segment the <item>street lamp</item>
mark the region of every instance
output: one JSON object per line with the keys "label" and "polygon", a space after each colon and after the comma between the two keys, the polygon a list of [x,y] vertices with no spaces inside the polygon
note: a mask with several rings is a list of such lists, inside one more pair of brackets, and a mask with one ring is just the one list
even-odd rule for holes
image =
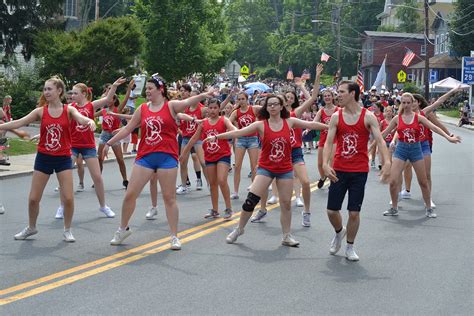
{"label": "street lamp", "polygon": [[338,71],[341,67],[340,60],[341,39],[340,34],[340,17],[338,17],[338,22],[329,21],[325,20],[321,20],[317,19],[311,20],[312,23],[329,23],[337,26],[337,46],[336,53],[337,65],[337,69]]}

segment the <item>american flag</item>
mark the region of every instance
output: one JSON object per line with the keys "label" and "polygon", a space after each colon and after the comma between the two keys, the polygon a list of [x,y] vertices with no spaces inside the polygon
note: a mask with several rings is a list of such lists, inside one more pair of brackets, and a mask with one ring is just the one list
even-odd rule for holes
{"label": "american flag", "polygon": [[321,60],[322,62],[326,62],[330,59],[330,55],[326,54],[327,53],[322,52],[321,56]]}
{"label": "american flag", "polygon": [[412,50],[408,49],[403,59],[402,64],[403,66],[408,67],[409,65],[416,55],[415,54]]}
{"label": "american flag", "polygon": [[309,80],[311,79],[311,75],[309,71],[305,68],[302,73],[301,78],[303,80]]}
{"label": "american flag", "polygon": [[293,80],[294,78],[293,72],[291,66],[288,70],[287,74],[287,78],[285,79],[289,80]]}
{"label": "american flag", "polygon": [[364,84],[364,78],[363,74],[361,70],[358,70],[357,77],[357,84],[359,85],[361,93],[362,91],[363,93],[365,89]]}

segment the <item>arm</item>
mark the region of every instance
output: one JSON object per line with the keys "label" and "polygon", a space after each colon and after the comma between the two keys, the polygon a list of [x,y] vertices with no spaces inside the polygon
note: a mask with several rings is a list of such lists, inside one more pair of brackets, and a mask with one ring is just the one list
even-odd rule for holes
{"label": "arm", "polygon": [[459,85],[458,87],[452,89],[445,94],[443,95],[435,101],[432,105],[428,106],[422,110],[425,114],[428,114],[432,112],[438,108],[441,105],[450,97],[457,92],[462,90]]}
{"label": "arm", "polygon": [[8,122],[9,123],[0,124],[0,130],[7,130],[16,129],[34,122],[36,121],[40,121],[43,109],[42,106],[41,108],[37,108],[24,117],[20,119]]}
{"label": "arm", "polygon": [[331,118],[329,125],[328,133],[326,141],[323,150],[323,164],[322,166],[325,174],[331,181],[335,182],[339,181],[334,170],[329,164],[331,158],[331,154],[333,149],[333,144],[335,136],[337,131],[338,119],[338,115],[336,112]]}
{"label": "arm", "polygon": [[228,118],[224,118],[224,121],[227,131],[232,131],[237,130],[237,129]]}
{"label": "arm", "polygon": [[310,94],[309,93],[306,89],[305,86],[300,77],[296,77],[294,78],[295,84],[303,93],[303,94],[307,100],[308,99],[310,98]]}
{"label": "arm", "polygon": [[431,112],[433,113],[427,114],[427,116],[426,117],[435,125],[442,129],[446,134],[451,135],[452,135],[449,131],[444,124],[441,123],[437,117],[435,113]]}
{"label": "arm", "polygon": [[[380,133],[380,128],[377,120],[375,116],[371,113],[367,113],[365,117],[366,125],[368,125],[369,129],[373,136],[379,150],[381,154],[382,159],[382,163],[381,178],[382,182],[386,183],[389,177],[390,173],[391,164],[390,159],[390,154],[387,149],[386,144],[381,132]],[[390,124],[392,124],[392,120]]]}
{"label": "arm", "polygon": [[[234,130],[227,132],[214,136],[217,139],[230,139],[249,135],[250,134],[260,131],[260,126],[264,123],[261,121],[257,121],[244,128]],[[205,141],[209,141],[211,139],[206,138]]]}
{"label": "arm", "polygon": [[288,118],[287,120],[289,121],[292,128],[298,128],[316,130],[323,130],[328,129],[328,125],[319,122],[311,121],[307,121],[296,118]]}
{"label": "arm", "polygon": [[213,95],[216,89],[212,89],[207,92],[205,92],[195,96],[193,96],[185,100],[174,100],[169,102],[169,105],[174,113],[175,114],[182,112],[187,108],[191,106],[196,104],[202,100]]}
{"label": "arm", "polygon": [[94,109],[95,110],[99,108],[108,104],[113,101],[113,97],[115,94],[117,87],[126,81],[126,79],[122,77],[120,77],[114,82],[109,91],[106,97],[104,97],[98,100],[96,100],[92,102]]}
{"label": "arm", "polygon": [[79,113],[77,109],[71,106],[68,106],[68,112],[72,119],[73,119],[78,123],[81,125],[88,126],[93,132],[96,128],[96,126],[95,121],[87,117],[86,117]]}
{"label": "arm", "polygon": [[323,70],[323,66],[322,64],[318,64],[316,68],[316,77],[314,82],[313,89],[311,97],[306,100],[302,105],[302,106],[296,108],[295,111],[296,117],[300,117],[304,112],[308,110],[313,103],[317,100],[319,92],[320,84],[320,77]]}
{"label": "arm", "polygon": [[177,113],[176,117],[181,120],[189,122],[191,122],[195,121],[195,118],[187,114],[183,113]]}
{"label": "arm", "polygon": [[140,125],[141,121],[141,107],[134,112],[134,113],[130,121],[127,125],[120,129],[120,131],[116,134],[105,144],[103,153],[107,153],[110,146],[109,144],[113,144],[118,141],[124,138],[131,133],[134,129]]}
{"label": "arm", "polygon": [[134,115],[124,114],[119,113],[111,112],[110,115],[115,116],[122,119],[131,119],[133,116]]}
{"label": "arm", "polygon": [[200,124],[197,128],[195,133],[191,138],[185,147],[182,149],[180,157],[187,157],[191,149],[201,136],[202,131],[202,127]]}
{"label": "arm", "polygon": [[418,117],[419,122],[427,128],[428,128],[447,139],[450,142],[455,143],[459,143],[460,141],[460,137],[458,136],[450,136],[446,133],[443,130],[432,123],[427,119],[425,117],[419,116]]}
{"label": "arm", "polygon": [[382,138],[385,139],[389,133],[390,134],[396,127],[397,129],[398,123],[398,115],[396,115],[390,122],[386,129],[383,131],[382,132]]}

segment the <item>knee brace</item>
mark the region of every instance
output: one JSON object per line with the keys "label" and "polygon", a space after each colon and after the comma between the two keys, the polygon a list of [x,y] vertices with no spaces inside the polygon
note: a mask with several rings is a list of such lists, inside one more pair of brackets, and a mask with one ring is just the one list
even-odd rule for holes
{"label": "knee brace", "polygon": [[261,198],[251,192],[249,192],[247,198],[242,206],[242,209],[247,212],[252,212],[254,211],[255,207],[259,202]]}

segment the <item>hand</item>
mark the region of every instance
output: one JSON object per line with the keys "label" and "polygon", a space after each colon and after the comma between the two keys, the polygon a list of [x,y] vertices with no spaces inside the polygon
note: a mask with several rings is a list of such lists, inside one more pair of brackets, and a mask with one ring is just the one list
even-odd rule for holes
{"label": "hand", "polygon": [[316,67],[316,76],[320,76],[322,73],[324,69],[324,68],[323,64],[318,64]]}
{"label": "hand", "polygon": [[450,136],[448,139],[449,142],[454,143],[459,143],[461,142],[461,138],[462,137],[458,136],[452,135],[454,136]]}
{"label": "hand", "polygon": [[394,152],[396,147],[396,142],[394,141],[393,140],[390,144],[389,148],[391,152]]}
{"label": "hand", "polygon": [[128,88],[130,91],[135,83],[135,80],[133,79],[129,82],[128,87]]}
{"label": "hand", "polygon": [[324,164],[323,165],[323,169],[326,176],[333,182],[337,182],[338,180],[335,170],[326,163]]}
{"label": "hand", "polygon": [[203,142],[211,142],[217,140],[217,139],[216,135],[212,135],[214,136],[210,136],[204,139]]}
{"label": "hand", "polygon": [[194,122],[195,123],[199,125],[201,125],[204,121],[204,119],[195,119]]}
{"label": "hand", "polygon": [[122,84],[126,82],[126,78],[122,77],[118,78],[113,84],[113,86],[117,87]]}
{"label": "hand", "polygon": [[200,95],[204,96],[205,98],[209,98],[217,96],[219,94],[219,90],[220,89],[212,87],[214,88],[211,88],[205,92]]}
{"label": "hand", "polygon": [[382,167],[380,174],[380,181],[383,183],[388,183],[389,181],[390,175],[391,163],[389,162],[385,162]]}
{"label": "hand", "polygon": [[96,127],[95,121],[91,119],[90,118],[87,124],[89,127],[91,131],[95,131]]}
{"label": "hand", "polygon": [[308,134],[309,130],[307,130],[307,129],[303,131],[302,135],[304,136]]}
{"label": "hand", "polygon": [[303,84],[303,82],[301,78],[299,77],[295,77],[294,80],[295,85],[299,87],[301,87]]}

